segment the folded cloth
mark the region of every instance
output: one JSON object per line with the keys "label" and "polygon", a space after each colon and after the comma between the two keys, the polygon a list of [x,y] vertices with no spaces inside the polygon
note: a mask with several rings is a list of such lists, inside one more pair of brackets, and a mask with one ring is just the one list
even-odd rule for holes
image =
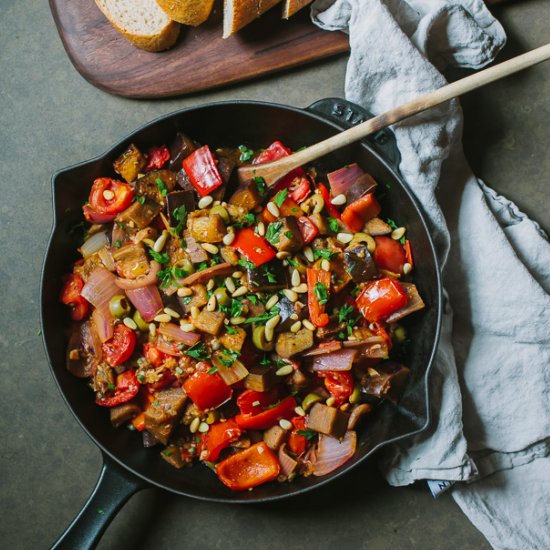
{"label": "folded cloth", "polygon": [[[548,517],[550,426],[550,378],[548,371],[550,352],[550,243],[541,228],[473,175],[462,153],[462,116],[457,99],[392,126],[402,158],[399,170],[426,211],[442,268],[445,300],[442,334],[430,382],[433,421],[428,432],[388,448],[382,456],[380,465],[390,484],[403,485],[422,479],[464,482],[453,486],[453,496],[466,514],[496,548],[550,548],[550,526]],[[451,65],[478,69],[491,62],[505,43],[505,33],[481,0],[317,0],[312,7],[312,20],[323,29],[348,31],[351,49],[345,81],[345,97],[377,114],[447,83],[440,71]],[[535,515],[525,501],[541,502],[542,508]],[[525,487],[515,495],[522,482],[529,483],[529,498]],[[546,472],[546,478],[532,484],[537,475]]]}

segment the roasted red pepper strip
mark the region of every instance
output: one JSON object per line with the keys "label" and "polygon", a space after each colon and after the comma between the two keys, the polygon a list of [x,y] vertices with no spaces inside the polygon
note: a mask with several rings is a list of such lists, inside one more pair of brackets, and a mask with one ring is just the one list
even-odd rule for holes
{"label": "roasted red pepper strip", "polygon": [[89,198],[89,207],[95,214],[111,216],[121,212],[131,205],[134,197],[134,191],[132,187],[126,183],[110,178],[96,178],[92,186]]}
{"label": "roasted red pepper strip", "polygon": [[297,416],[291,419],[291,421],[294,429],[290,434],[287,441],[287,445],[290,451],[296,455],[300,455],[305,452],[307,447],[308,441],[306,437],[298,433],[298,430],[305,430],[306,428],[305,417]]}
{"label": "roasted red pepper strip", "polygon": [[302,216],[298,218],[298,226],[302,235],[304,242],[304,244],[308,244],[312,242],[314,238],[318,235],[319,231],[318,227],[306,216]]}
{"label": "roasted red pepper strip", "polygon": [[[303,212],[296,202],[287,196],[279,208],[280,215],[281,217],[292,216],[297,217],[301,216]],[[278,219],[266,208],[265,207],[262,213],[262,218],[265,223],[272,223]]]}
{"label": "roasted red pepper strip", "polygon": [[365,223],[369,220],[377,216],[380,212],[381,208],[378,202],[372,193],[368,193],[346,207],[342,214],[341,219],[352,231],[357,232],[361,231]]}
{"label": "roasted red pepper strip", "polygon": [[75,321],[83,320],[89,310],[89,303],[82,297],[80,293],[84,285],[82,278],[76,274],[70,274],[67,278],[62,289],[60,299],[62,303],[71,307],[71,319]]}
{"label": "roasted red pepper strip", "polygon": [[235,422],[232,418],[224,422],[219,422],[211,425],[207,433],[200,436],[201,441],[200,445],[201,449],[201,459],[212,462],[217,460],[221,451],[242,435],[243,431]]}
{"label": "roasted red pepper strip", "polygon": [[237,405],[242,415],[246,415],[257,414],[263,411],[267,407],[277,401],[277,390],[275,389],[268,392],[262,392],[251,390],[246,390],[239,395],[237,399]]}
{"label": "roasted red pepper strip", "polygon": [[170,153],[168,149],[165,145],[158,147],[154,147],[150,149],[147,155],[147,164],[145,168],[145,171],[157,170],[162,168],[170,159]]}
{"label": "roasted red pepper strip", "polygon": [[319,373],[319,376],[324,378],[326,388],[334,399],[334,406],[339,407],[348,400],[353,391],[354,383],[354,377],[350,372],[330,371]]}
{"label": "roasted red pepper strip", "polygon": [[268,447],[265,442],[260,442],[255,444],[248,448],[232,455],[218,464],[216,468],[216,472],[221,482],[231,489],[237,491],[246,490],[276,479],[280,471],[280,466],[277,458],[273,452]]}
{"label": "roasted red pepper strip", "polygon": [[384,236],[375,237],[376,247],[373,256],[374,261],[379,268],[388,270],[394,273],[402,273],[403,266],[406,260],[406,255],[405,251],[399,242],[389,237]]}
{"label": "roasted red pepper strip", "polygon": [[[274,142],[257,157],[254,159],[253,164],[263,164],[274,161],[291,154],[291,150],[279,141],[278,140]],[[276,183],[275,192],[289,187],[292,182],[295,178],[304,176],[303,168],[299,167],[287,174]]]}
{"label": "roasted red pepper strip", "polygon": [[191,153],[183,162],[183,168],[189,179],[199,194],[203,197],[209,194],[224,183],[217,167],[215,158],[207,144]]}
{"label": "roasted red pepper strip", "polygon": [[104,396],[100,398],[96,399],[96,404],[105,407],[112,407],[126,402],[134,398],[137,394],[139,390],[139,384],[134,370],[128,369],[121,374],[117,376],[116,383],[115,394],[108,396]]}
{"label": "roasted red pepper strip", "polygon": [[209,374],[206,372],[198,370],[186,379],[183,384],[184,391],[199,409],[204,410],[215,408],[221,405],[231,398],[233,391],[223,380],[218,373]]}
{"label": "roasted red pepper strip", "polygon": [[409,240],[406,240],[404,245],[406,262],[410,265],[412,270],[414,266],[410,242]]}
{"label": "roasted red pepper strip", "polygon": [[359,310],[368,322],[376,322],[384,320],[391,314],[405,306],[407,302],[407,294],[399,282],[394,279],[387,277],[369,283],[363,290],[357,298],[356,303]]}
{"label": "roasted red pepper strip", "polygon": [[307,275],[308,297],[308,308],[311,321],[317,327],[322,327],[327,325],[329,321],[328,315],[325,311],[325,303],[320,303],[325,300],[318,296],[326,293],[326,298],[328,299],[330,288],[331,277],[330,272],[315,268],[307,268]]}
{"label": "roasted red pepper strip", "polygon": [[326,210],[331,217],[338,219],[340,219],[341,215],[337,208],[331,203],[331,198],[330,193],[326,186],[320,183],[317,187],[318,192],[320,193],[324,200]]}
{"label": "roasted red pepper strip", "polygon": [[240,414],[235,417],[235,420],[240,427],[246,429],[254,429],[261,430],[269,428],[276,424],[280,419],[287,419],[295,415],[294,410],[297,404],[293,396],[288,396],[275,406],[264,410],[258,414]]}
{"label": "roasted red pepper strip", "polygon": [[132,356],[136,342],[136,333],[122,323],[115,325],[113,337],[107,341],[103,343],[102,347],[103,355],[107,363],[113,367],[120,365],[126,361]]}
{"label": "roasted red pepper strip", "polygon": [[275,258],[275,252],[264,238],[255,234],[253,228],[244,228],[238,232],[231,246],[247,257],[248,260],[252,262],[257,266],[261,265]]}
{"label": "roasted red pepper strip", "polygon": [[299,204],[305,200],[309,196],[311,192],[311,188],[309,178],[305,177],[296,178],[292,181],[289,190],[289,195],[292,200]]}

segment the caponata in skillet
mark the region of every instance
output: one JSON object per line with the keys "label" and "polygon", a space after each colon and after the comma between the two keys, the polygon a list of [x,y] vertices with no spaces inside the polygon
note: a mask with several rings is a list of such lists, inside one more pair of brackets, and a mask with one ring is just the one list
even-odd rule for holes
{"label": "caponata in skillet", "polygon": [[273,480],[286,481],[300,475],[327,475],[355,455],[357,427],[382,400],[397,400],[410,372],[399,360],[408,335],[401,319],[425,306],[410,277],[414,265],[406,228],[383,216],[374,179],[353,163],[319,178],[314,168],[297,168],[270,190],[260,177],[236,187],[233,172],[241,163],[263,164],[291,153],[279,140],[258,152],[246,147],[213,149],[179,133],[170,147],[156,146],[144,154],[133,143],[113,164],[114,173],[92,181],[89,199],[83,208],[88,230],[71,274],[66,276],[60,298],[69,308],[75,327],[68,348],[67,366],[72,374],[88,380],[98,406],[109,408],[112,425],[141,432],[145,447],[161,447],[161,456],[178,469],[199,460],[213,469],[223,484],[234,490],[245,490]]}

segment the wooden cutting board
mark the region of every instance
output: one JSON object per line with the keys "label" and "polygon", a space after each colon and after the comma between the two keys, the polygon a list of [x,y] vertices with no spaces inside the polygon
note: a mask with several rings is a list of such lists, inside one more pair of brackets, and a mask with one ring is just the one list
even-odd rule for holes
{"label": "wooden cutting board", "polygon": [[222,3],[216,3],[214,11],[207,22],[196,28],[182,26],[177,44],[170,50],[158,53],[151,53],[135,48],[114,29],[96,6],[94,0],[49,0],[51,11],[65,49],[78,72],[93,85],[112,94],[135,98],[155,98],[186,94],[248,79],[310,62],[344,52],[349,49],[348,37],[343,33],[321,31],[310,22],[308,8],[303,10],[287,21],[282,20],[280,6],[274,8],[234,36],[222,40]]}

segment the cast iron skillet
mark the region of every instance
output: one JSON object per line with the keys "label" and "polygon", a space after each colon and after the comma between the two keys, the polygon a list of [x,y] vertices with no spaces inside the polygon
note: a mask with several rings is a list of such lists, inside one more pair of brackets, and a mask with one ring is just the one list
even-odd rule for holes
{"label": "cast iron skillet", "polygon": [[183,131],[200,142],[216,146],[237,146],[244,143],[254,148],[265,147],[275,139],[280,139],[293,149],[322,140],[344,128],[362,121],[371,116],[359,107],[340,99],[324,99],[304,109],[262,102],[236,101],[210,104],[182,110],[155,120],[125,138],[100,157],[59,171],[52,177],[54,224],[43,267],[41,286],[41,317],[43,338],[51,369],[63,397],[80,425],[102,451],[104,463],[97,485],[80,513],[55,544],[55,548],[93,548],[116,513],[132,494],[143,488],[154,486],[182,495],[214,502],[255,503],[281,499],[302,493],[330,482],[356,466],[382,446],[415,434],[427,428],[430,418],[427,380],[439,337],[441,310],[441,288],[439,270],[432,241],[420,208],[397,172],[399,157],[392,133],[385,129],[364,142],[352,145],[324,158],[318,163],[320,170],[332,170],[356,161],[380,183],[383,212],[406,226],[416,260],[415,281],[427,305],[426,309],[409,320],[410,352],[407,362],[412,372],[405,392],[398,406],[387,403],[377,409],[370,421],[358,433],[358,448],[355,456],[341,468],[326,477],[300,478],[291,483],[271,483],[251,491],[233,492],[221,484],[213,472],[202,465],[177,471],[160,458],[158,449],[144,449],[137,434],[125,429],[115,430],[110,424],[108,411],[97,407],[86,384],[69,373],[65,367],[68,320],[67,309],[58,302],[62,275],[70,271],[80,242],[78,232],[73,229],[82,219],[81,206],[87,197],[93,178],[112,174],[112,161],[133,141],[141,150],[171,140],[177,131]]}

